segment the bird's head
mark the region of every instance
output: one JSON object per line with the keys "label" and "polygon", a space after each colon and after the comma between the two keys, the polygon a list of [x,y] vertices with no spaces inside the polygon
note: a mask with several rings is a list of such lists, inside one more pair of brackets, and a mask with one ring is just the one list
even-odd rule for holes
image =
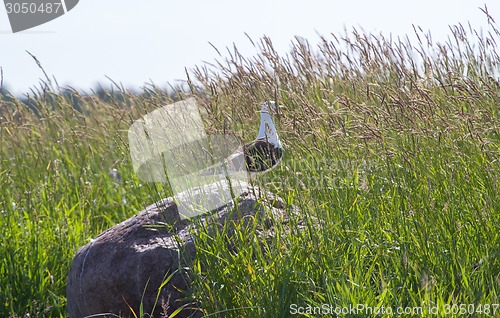
{"label": "bird's head", "polygon": [[277,105],[275,101],[267,101],[263,103],[262,107],[260,112],[263,113],[275,113],[277,110]]}

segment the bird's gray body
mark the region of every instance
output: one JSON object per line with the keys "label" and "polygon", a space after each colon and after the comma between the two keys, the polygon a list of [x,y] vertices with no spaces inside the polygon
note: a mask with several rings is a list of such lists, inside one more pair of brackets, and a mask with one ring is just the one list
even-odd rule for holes
{"label": "bird's gray body", "polygon": [[268,141],[260,139],[259,139],[247,144],[243,148],[243,154],[244,154],[247,171],[252,172],[263,172],[270,169],[279,163],[282,157],[284,152],[283,148],[279,147],[272,143]]}

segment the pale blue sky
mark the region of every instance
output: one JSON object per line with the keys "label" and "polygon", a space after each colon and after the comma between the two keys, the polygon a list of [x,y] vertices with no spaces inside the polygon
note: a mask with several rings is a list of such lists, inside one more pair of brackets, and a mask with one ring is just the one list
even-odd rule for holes
{"label": "pale blue sky", "polygon": [[264,35],[269,36],[280,53],[286,53],[294,36],[304,37],[314,44],[318,39],[317,34],[342,34],[344,27],[361,26],[365,31],[397,35],[412,33],[412,24],[419,25],[425,30],[431,30],[434,39],[444,41],[449,33],[448,25],[469,22],[476,28],[486,27],[486,18],[478,8],[487,5],[490,12],[500,25],[500,0],[432,0],[410,1],[405,0],[357,1],[318,0],[300,1],[269,1],[189,0],[177,1],[155,0],[80,0],[77,6],[62,17],[21,33],[12,34],[5,9],[0,6],[0,66],[3,70],[5,82],[10,90],[17,95],[25,93],[37,84],[44,75],[25,51],[29,51],[39,59],[48,74],[56,77],[60,85],[69,85],[88,91],[99,82],[109,85],[106,75],[130,88],[138,88],[151,81],[160,86],[166,86],[166,81],[185,80],[184,67],[190,68],[206,61],[213,61],[217,55],[209,42],[222,51],[235,43],[244,56],[253,56],[256,52],[245,35],[246,31],[255,41]]}

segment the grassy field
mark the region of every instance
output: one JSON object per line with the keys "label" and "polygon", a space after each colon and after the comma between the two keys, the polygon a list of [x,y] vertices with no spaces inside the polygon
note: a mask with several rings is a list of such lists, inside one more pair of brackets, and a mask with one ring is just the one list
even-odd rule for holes
{"label": "grassy field", "polygon": [[[295,219],[290,223],[291,235],[280,229],[262,251],[254,230],[241,228],[230,240],[239,250],[227,250],[228,238],[199,235],[197,259],[193,267],[194,295],[210,317],[314,317],[339,313],[345,317],[440,316],[500,316],[500,59],[498,53],[500,34],[492,20],[489,30],[481,33],[460,25],[451,28],[448,43],[433,43],[431,35],[416,28],[414,40],[390,38],[353,31],[343,35],[329,35],[314,44],[296,38],[288,55],[278,55],[267,37],[253,43],[260,53],[253,57],[242,57],[236,48],[227,50],[216,63],[192,69],[184,91],[173,94],[149,85],[139,96],[117,86],[115,90],[97,95],[61,88],[48,78],[30,93],[29,106],[8,95],[0,99],[0,317],[66,317],[65,282],[70,263],[76,250],[107,228],[131,216],[158,199],[170,195],[167,185],[141,183],[134,174],[127,145],[127,130],[132,122],[150,111],[175,99],[194,95],[201,107],[208,133],[232,133],[247,142],[256,136],[260,103],[271,98],[281,104],[275,121],[287,151],[282,164],[255,183],[280,195],[286,202],[299,206],[307,227],[300,229]],[[117,169],[124,179],[120,183],[109,176],[110,169]]]}

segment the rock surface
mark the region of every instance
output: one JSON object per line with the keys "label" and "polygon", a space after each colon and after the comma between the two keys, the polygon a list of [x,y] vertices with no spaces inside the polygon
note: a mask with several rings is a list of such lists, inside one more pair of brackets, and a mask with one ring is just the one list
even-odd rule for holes
{"label": "rock surface", "polygon": [[[89,316],[100,317],[134,317],[133,311],[138,316],[142,300],[143,312],[155,317],[166,317],[180,307],[185,307],[174,317],[202,317],[202,311],[196,304],[189,300],[190,290],[189,269],[196,254],[195,241],[196,221],[180,218],[177,206],[173,198],[167,198],[153,204],[129,219],[105,231],[77,252],[73,260],[68,277],[67,286],[67,304],[70,318],[80,318]],[[231,223],[224,226],[227,222],[259,222],[263,237],[272,235],[274,222],[287,223],[289,213],[297,214],[296,207],[287,207],[281,198],[255,187],[250,187],[237,200],[219,209],[199,218],[197,222],[203,222],[209,230],[215,226],[226,231],[232,231]],[[172,275],[166,284],[158,290],[168,276]]]}

